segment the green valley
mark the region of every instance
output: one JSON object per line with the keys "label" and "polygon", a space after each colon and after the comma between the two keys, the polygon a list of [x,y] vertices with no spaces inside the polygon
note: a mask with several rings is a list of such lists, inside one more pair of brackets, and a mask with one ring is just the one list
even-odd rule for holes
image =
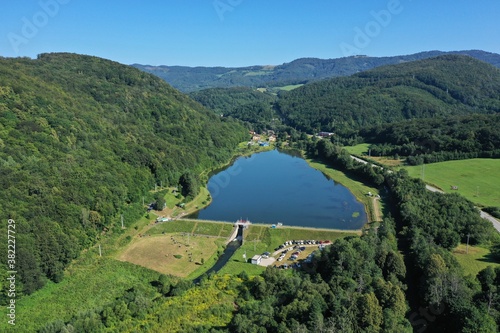
{"label": "green valley", "polygon": [[[15,264],[6,255],[0,256],[0,313],[5,320],[13,298],[16,305],[16,331],[51,333],[84,332],[326,332],[407,333],[415,331],[496,333],[500,324],[500,234],[479,213],[476,206],[489,206],[490,212],[500,211],[499,184],[500,69],[469,56],[431,52],[408,58],[347,57],[335,62],[304,58],[281,66],[255,66],[242,69],[198,68],[197,75],[182,68],[148,66],[136,68],[100,58],[67,53],[40,54],[37,59],[0,57],[0,210],[1,230],[6,236],[15,223]],[[326,177],[346,186],[365,206],[369,221],[359,230],[352,231],[252,224],[245,229],[232,257],[219,272],[206,274],[237,234],[232,224],[194,219],[189,215],[214,202],[206,181],[238,156],[276,149],[287,150],[294,157],[303,158]],[[253,255],[276,256],[286,250],[288,258],[267,267],[251,264]],[[237,191],[270,199],[270,193],[252,182]],[[145,72],[162,72],[190,95],[184,95],[159,78]],[[272,186],[269,161],[256,171]],[[372,158],[384,168],[355,160],[350,154]],[[431,193],[420,178],[441,188],[447,193]],[[11,294],[12,283],[7,279],[16,270],[15,300]],[[311,184],[299,174],[292,179],[302,181],[299,193]],[[291,199],[281,190],[277,199],[289,204]],[[304,208],[317,216],[319,209],[312,204]],[[2,320],[0,330],[7,332],[11,324]],[[327,78],[366,69],[349,77]],[[431,321],[423,314],[433,309],[436,314]],[[6,241],[0,248],[9,254]],[[352,214],[341,202],[339,208]],[[285,173],[281,165],[273,169]]]}

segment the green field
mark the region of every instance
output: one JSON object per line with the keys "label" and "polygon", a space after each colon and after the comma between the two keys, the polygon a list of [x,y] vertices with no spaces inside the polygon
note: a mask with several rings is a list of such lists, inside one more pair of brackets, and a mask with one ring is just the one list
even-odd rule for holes
{"label": "green field", "polygon": [[460,244],[453,252],[453,254],[464,270],[465,274],[468,275],[476,276],[478,272],[491,265],[495,267],[500,266],[500,263],[495,262],[493,258],[491,258],[490,250],[485,248],[469,246],[467,254],[466,244]]}
{"label": "green field", "polygon": [[182,220],[175,220],[156,224],[144,233],[147,235],[157,235],[167,233],[188,233],[200,235],[216,236],[225,238],[229,237],[234,228],[232,223],[222,222],[211,222],[180,219]]}
{"label": "green field", "polygon": [[402,159],[395,159],[391,156],[369,156],[369,148],[371,144],[366,143],[362,143],[354,146],[348,146],[342,147],[346,150],[353,155],[359,156],[368,161],[376,162],[389,167],[392,167],[401,165],[403,161]]}
{"label": "green field", "polygon": [[[421,166],[404,167],[412,177],[422,178],[422,170],[425,182],[436,186],[448,193],[459,193],[477,205],[482,206],[500,206],[500,159],[471,159],[467,160],[450,161],[423,165]],[[452,190],[450,186],[458,186],[458,190]]]}
{"label": "green field", "polygon": [[293,90],[302,86],[304,85],[302,84],[298,84],[294,85],[290,85],[279,87],[278,87],[280,90],[289,91]]}
{"label": "green field", "polygon": [[146,232],[145,235],[156,235],[164,233],[192,233],[197,223],[196,221],[180,220],[176,220],[174,221],[165,222],[157,224]]}
{"label": "green field", "polygon": [[363,143],[355,146],[345,146],[344,149],[345,149],[351,154],[362,156],[363,155],[368,155],[369,146],[372,145],[367,143]]}
{"label": "green field", "polygon": [[[17,301],[16,324],[14,331],[7,323],[7,319],[0,321],[0,332],[34,332],[41,326],[49,322],[60,320],[66,321],[79,312],[101,307],[105,304],[110,303],[117,297],[122,295],[124,291],[138,285],[149,286],[148,282],[158,279],[159,273],[125,262],[121,262],[105,257],[100,258],[95,254],[87,253],[84,257],[79,259],[79,263],[67,269],[64,279],[59,283],[48,282],[45,287],[31,295],[22,298]],[[2,307],[0,314],[2,318],[6,318],[6,308]],[[153,287],[148,287],[153,291]]]}

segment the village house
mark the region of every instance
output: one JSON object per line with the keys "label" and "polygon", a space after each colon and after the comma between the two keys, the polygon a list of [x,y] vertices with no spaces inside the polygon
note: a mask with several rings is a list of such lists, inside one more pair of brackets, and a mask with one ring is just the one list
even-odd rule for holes
{"label": "village house", "polygon": [[320,132],[316,135],[319,137],[326,138],[331,136],[335,134],[331,132]]}

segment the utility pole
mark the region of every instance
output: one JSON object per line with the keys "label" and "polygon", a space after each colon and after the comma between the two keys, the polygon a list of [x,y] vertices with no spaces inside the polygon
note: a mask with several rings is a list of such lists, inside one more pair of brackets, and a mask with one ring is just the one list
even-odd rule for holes
{"label": "utility pole", "polygon": [[121,214],[121,226],[123,230],[124,228],[124,221],[123,214]]}
{"label": "utility pole", "polygon": [[466,250],[466,254],[468,254],[469,240],[470,234],[467,234],[467,241]]}
{"label": "utility pole", "polygon": [[102,257],[101,244],[99,244],[99,256]]}

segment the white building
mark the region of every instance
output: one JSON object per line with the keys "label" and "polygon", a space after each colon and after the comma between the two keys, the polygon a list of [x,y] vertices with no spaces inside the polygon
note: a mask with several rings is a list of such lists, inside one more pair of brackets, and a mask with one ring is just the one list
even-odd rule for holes
{"label": "white building", "polygon": [[261,255],[254,255],[251,260],[251,263],[254,264],[259,265],[261,263],[262,257]]}

